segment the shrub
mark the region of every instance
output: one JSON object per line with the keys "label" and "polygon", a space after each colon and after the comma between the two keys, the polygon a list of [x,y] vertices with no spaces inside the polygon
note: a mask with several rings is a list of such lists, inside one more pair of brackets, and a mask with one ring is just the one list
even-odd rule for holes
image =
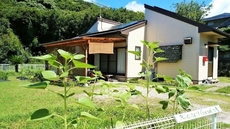
{"label": "shrub", "polygon": [[3,71],[0,71],[0,81],[4,81],[8,80],[8,73]]}

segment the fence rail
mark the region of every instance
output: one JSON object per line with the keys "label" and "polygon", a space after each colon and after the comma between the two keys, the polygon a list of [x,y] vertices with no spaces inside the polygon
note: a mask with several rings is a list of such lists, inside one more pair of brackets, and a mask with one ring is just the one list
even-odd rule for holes
{"label": "fence rail", "polygon": [[[23,69],[45,69],[45,64],[19,64],[19,65],[18,69],[19,67],[19,71]],[[5,71],[10,72],[15,71],[15,66],[14,65],[6,64],[0,64],[0,71]]]}
{"label": "fence rail", "polygon": [[153,119],[145,121],[137,122],[130,124],[125,125],[125,126],[113,128],[116,129],[221,129],[221,123],[217,121],[217,114],[221,112],[222,111],[220,107],[217,105],[218,106],[214,106],[202,109],[184,113],[158,118]]}

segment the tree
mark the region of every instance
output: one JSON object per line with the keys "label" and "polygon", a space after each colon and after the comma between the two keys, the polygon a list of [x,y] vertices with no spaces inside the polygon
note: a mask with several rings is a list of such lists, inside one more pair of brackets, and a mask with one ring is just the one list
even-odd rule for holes
{"label": "tree", "polygon": [[[94,23],[97,18],[100,14],[100,7],[94,4],[80,0],[0,0],[0,53],[2,49],[3,50],[12,51],[1,46],[8,46],[15,44],[23,46],[18,48],[26,48],[28,52],[29,52],[35,56],[40,53],[45,53],[44,49],[39,46],[39,44],[49,42],[71,38],[77,36],[86,32]],[[138,13],[122,8],[117,9],[113,8],[101,8],[101,14],[103,18],[105,18],[123,23],[136,20],[140,20],[144,19],[144,13]],[[6,59],[7,52],[6,55],[0,55],[0,62],[4,61],[1,59]],[[14,53],[9,56],[16,55],[21,55],[18,53]],[[12,48],[14,52],[16,50]]]}
{"label": "tree", "polygon": [[24,61],[24,60],[23,56],[19,55],[12,55],[14,56],[10,57],[10,60],[11,64],[15,66],[15,72],[19,72],[18,67],[18,65],[23,63]]}
{"label": "tree", "polygon": [[[227,39],[221,39],[220,43],[221,45],[219,48],[220,51],[226,51],[230,50],[229,46],[230,40],[230,38],[225,38]],[[229,34],[230,34],[230,27],[224,27],[226,28],[221,28],[220,30]]]}
{"label": "tree", "polygon": [[188,2],[185,0],[179,3],[174,3],[173,6],[174,10],[175,8],[175,13],[176,13],[180,15],[190,19],[197,22],[202,23],[203,23],[202,19],[206,16],[207,16],[209,11],[212,6],[213,5],[208,5],[207,7],[204,0],[200,5],[197,1],[192,0],[189,2]]}

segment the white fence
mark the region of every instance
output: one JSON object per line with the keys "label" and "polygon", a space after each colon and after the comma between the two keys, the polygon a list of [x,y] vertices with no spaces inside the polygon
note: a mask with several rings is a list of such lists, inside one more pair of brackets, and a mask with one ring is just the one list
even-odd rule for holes
{"label": "white fence", "polygon": [[126,125],[121,127],[115,128],[113,129],[221,129],[221,122],[220,124],[217,120],[217,114],[221,112],[222,111],[220,107],[217,105],[218,106],[214,106],[202,109],[184,113],[165,117],[159,118],[154,119],[135,123]]}
{"label": "white fence", "polygon": [[[19,64],[19,71],[22,69],[37,69],[35,70],[40,69],[46,70],[45,69],[45,64]],[[7,71],[8,72],[15,71],[15,66],[14,65],[6,64],[0,64],[0,71]]]}

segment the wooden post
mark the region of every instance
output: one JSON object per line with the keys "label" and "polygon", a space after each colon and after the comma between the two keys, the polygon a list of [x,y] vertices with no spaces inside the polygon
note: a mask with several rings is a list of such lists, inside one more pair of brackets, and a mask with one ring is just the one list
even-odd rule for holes
{"label": "wooden post", "polygon": [[[88,45],[90,42],[90,40],[88,40],[86,45],[85,48],[85,63],[88,63]],[[87,76],[88,70],[88,68],[85,68],[85,76]]]}

